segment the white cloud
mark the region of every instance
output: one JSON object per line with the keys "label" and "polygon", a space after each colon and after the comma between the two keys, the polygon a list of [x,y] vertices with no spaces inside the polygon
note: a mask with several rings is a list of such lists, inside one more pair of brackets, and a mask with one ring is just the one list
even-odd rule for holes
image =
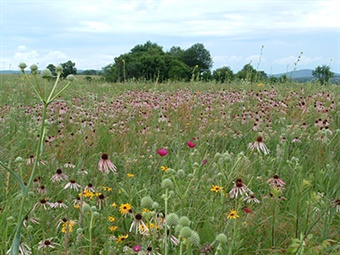
{"label": "white cloud", "polygon": [[274,60],[274,63],[282,65],[290,65],[292,66],[296,64],[297,65],[306,65],[314,63],[316,63],[321,60],[322,60],[322,57],[309,57],[302,55],[299,59],[299,56],[292,56],[294,55]]}

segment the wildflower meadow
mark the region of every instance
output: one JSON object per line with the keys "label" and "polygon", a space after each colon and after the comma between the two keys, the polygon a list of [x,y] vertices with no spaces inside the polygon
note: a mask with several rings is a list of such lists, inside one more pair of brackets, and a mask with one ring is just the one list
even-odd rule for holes
{"label": "wildflower meadow", "polygon": [[57,67],[58,78],[52,78],[48,71],[39,72],[35,65],[28,68],[22,62],[20,75],[2,75],[0,90],[0,254],[159,254],[163,255],[178,254],[229,254],[306,254],[311,255],[340,254],[340,107],[340,87],[335,85],[320,86],[312,83],[300,84],[288,81],[284,84],[251,83],[246,81],[235,81],[231,83],[201,82],[138,82],[133,80],[122,83],[105,83],[95,76],[90,80],[82,76],[71,76],[61,80],[62,67]]}

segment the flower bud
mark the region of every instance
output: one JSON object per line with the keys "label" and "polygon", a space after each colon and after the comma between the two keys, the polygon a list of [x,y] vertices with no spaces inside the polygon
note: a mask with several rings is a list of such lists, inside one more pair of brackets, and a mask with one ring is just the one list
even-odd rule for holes
{"label": "flower bud", "polygon": [[15,160],[15,162],[22,162],[23,160],[23,158],[21,157],[17,157]]}
{"label": "flower bud", "polygon": [[191,234],[189,238],[190,239],[192,244],[195,246],[199,246],[200,244],[200,239],[199,235],[195,230],[194,232],[192,229]]}
{"label": "flower bud", "polygon": [[152,207],[152,208],[157,209],[159,208],[159,203],[155,202],[153,202]]}
{"label": "flower bud", "polygon": [[44,69],[41,73],[41,77],[44,79],[48,79],[53,77],[52,72],[48,69]]}
{"label": "flower bud", "polygon": [[71,82],[73,82],[75,79],[74,75],[71,74],[67,76],[66,79],[70,81]]}
{"label": "flower bud", "polygon": [[85,203],[82,207],[82,211],[85,213],[91,210],[91,208],[89,204]]}
{"label": "flower bud", "polygon": [[38,66],[36,64],[32,64],[30,67],[32,75],[33,74],[37,74],[38,70]]}
{"label": "flower bud", "polygon": [[26,63],[22,62],[20,63],[19,63],[18,67],[20,68],[23,73],[25,71],[23,70],[27,67]]}
{"label": "flower bud", "polygon": [[152,198],[148,196],[146,196],[142,198],[141,201],[141,206],[144,207],[151,208],[153,204],[153,202],[154,202]]}
{"label": "flower bud", "polygon": [[163,180],[161,184],[161,187],[164,188],[171,188],[173,187],[173,183],[171,179],[167,178]]}
{"label": "flower bud", "polygon": [[171,213],[167,215],[166,218],[166,222],[168,226],[174,226],[178,225],[179,221],[179,218],[177,214],[175,213]]}
{"label": "flower bud", "polygon": [[192,232],[191,228],[187,226],[183,227],[180,231],[180,236],[184,238],[187,238],[191,236],[191,232]]}
{"label": "flower bud", "polygon": [[79,235],[83,233],[83,229],[82,228],[78,228],[76,232],[77,232],[78,236]]}
{"label": "flower bud", "polygon": [[56,70],[57,74],[61,74],[63,70],[63,69],[62,65],[58,65],[55,70]]}
{"label": "flower bud", "polygon": [[190,219],[188,217],[184,216],[182,216],[179,221],[179,224],[183,226],[189,226],[190,224]]}
{"label": "flower bud", "polygon": [[222,234],[218,234],[215,239],[219,242],[222,243],[226,243],[227,242],[227,238],[225,234],[221,233]]}

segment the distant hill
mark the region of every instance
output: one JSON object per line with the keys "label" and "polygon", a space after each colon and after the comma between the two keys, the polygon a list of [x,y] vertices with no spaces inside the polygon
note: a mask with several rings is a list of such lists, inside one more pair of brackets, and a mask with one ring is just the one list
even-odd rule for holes
{"label": "distant hill", "polygon": [[[290,78],[298,82],[307,82],[314,81],[317,79],[312,75],[313,71],[312,69],[302,69],[300,70],[292,71],[284,73],[276,74],[268,76],[270,77],[274,77],[278,78],[284,75],[285,75],[288,77],[286,78]],[[333,78],[331,80],[332,83],[336,84],[340,84],[340,74],[336,73],[335,73]]]}

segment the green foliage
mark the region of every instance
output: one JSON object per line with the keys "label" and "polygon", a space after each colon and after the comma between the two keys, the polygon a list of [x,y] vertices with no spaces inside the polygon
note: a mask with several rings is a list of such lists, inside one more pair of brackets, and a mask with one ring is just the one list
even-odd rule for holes
{"label": "green foliage", "polygon": [[159,81],[159,82],[167,80],[189,81],[194,70],[197,72],[197,76],[206,80],[210,80],[211,76],[209,72],[212,65],[212,60],[209,51],[206,50],[202,44],[196,44],[186,50],[183,50],[179,47],[172,47],[169,52],[164,52],[162,47],[155,43],[149,41],[142,45],[137,45],[131,49],[129,53],[123,54],[115,58],[113,63],[108,65],[103,68],[103,75],[107,81],[114,82],[124,82],[131,79],[142,80]]}
{"label": "green foliage", "polygon": [[61,64],[62,68],[63,66],[63,71],[61,75],[62,78],[66,78],[69,75],[73,75],[77,74],[77,69],[75,67],[76,64],[70,60],[66,62]]}
{"label": "green foliage", "polygon": [[234,75],[232,70],[228,67],[221,67],[223,68],[219,68],[213,71],[213,79],[217,82],[223,83],[226,82],[232,82],[230,81],[234,80]]}
{"label": "green foliage", "polygon": [[334,73],[330,71],[330,66],[324,65],[323,66],[319,66],[315,68],[315,69],[312,73],[313,76],[317,78],[317,79],[321,84],[322,85],[328,84],[330,79],[334,76]]}
{"label": "green foliage", "polygon": [[235,75],[238,79],[245,80],[251,82],[257,82],[262,81],[267,79],[267,74],[263,71],[257,71],[257,70],[253,68],[253,66],[249,63],[244,66],[242,70],[241,70]]}

